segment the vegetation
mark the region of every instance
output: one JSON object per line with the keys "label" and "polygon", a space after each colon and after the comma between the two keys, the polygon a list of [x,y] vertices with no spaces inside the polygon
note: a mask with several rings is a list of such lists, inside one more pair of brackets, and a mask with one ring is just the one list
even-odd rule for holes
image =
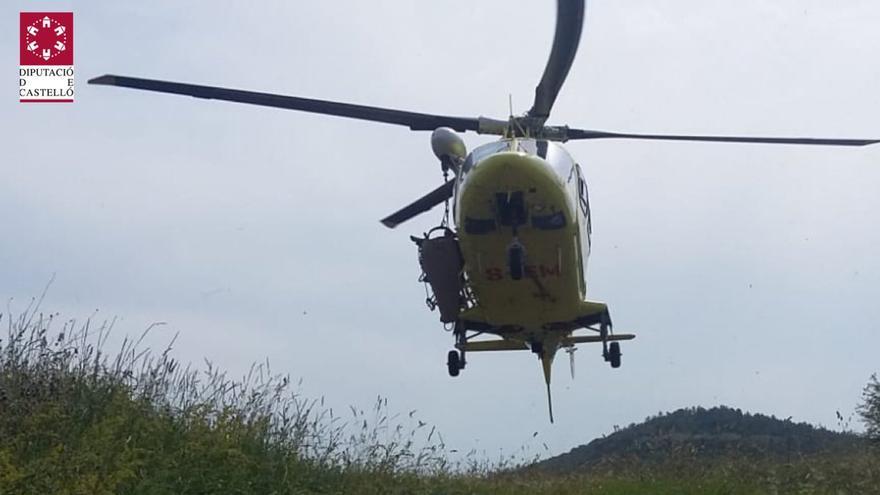
{"label": "vegetation", "polygon": [[[877,455],[856,448],[814,453],[785,460],[761,460],[749,454],[714,457],[671,451],[646,463],[639,450],[628,450],[635,440],[620,440],[630,455],[616,455],[613,462],[598,459],[592,469],[561,473],[521,467],[526,460],[504,459],[491,464],[471,456],[460,462],[449,463],[440,434],[417,419],[414,414],[389,415],[386,401],[379,399],[371,410],[352,409],[343,416],[324,406],[322,399],[308,400],[296,394],[288,377],[273,375],[266,364],[255,366],[243,380],[232,380],[209,363],[202,371],[180,366],[167,349],[158,355],[138,348],[141,340],[125,340],[118,352],[106,355],[104,347],[111,324],[92,329],[90,322],[55,322],[57,315],[45,316],[32,308],[16,318],[0,315],[9,332],[0,342],[0,494],[157,494],[462,493],[875,493],[880,485],[880,465]],[[656,433],[692,435],[707,429],[699,410],[662,416],[649,422]],[[721,434],[737,434],[762,428],[763,417],[738,413],[732,427],[720,415],[710,422]],[[803,425],[788,424],[793,436],[807,431]],[[632,425],[620,439],[639,431],[639,425]]]}
{"label": "vegetation", "polygon": [[716,463],[738,458],[777,462],[787,462],[811,455],[832,453],[841,454],[864,448],[863,439],[855,434],[835,432],[803,423],[794,423],[790,419],[782,420],[760,414],[744,413],[740,410],[722,406],[709,409],[699,407],[684,409],[647,418],[643,423],[630,425],[611,434],[574,449],[568,453],[538,463],[533,467],[558,472],[604,469],[604,465],[616,465],[631,459],[643,464],[663,464],[671,455],[679,460],[687,459],[692,463]]}
{"label": "vegetation", "polygon": [[[271,375],[267,365],[254,366],[244,380],[234,381],[209,364],[200,372],[181,366],[166,351],[158,355],[137,348],[138,341],[125,340],[119,352],[111,357],[102,352],[110,325],[93,330],[88,323],[64,322],[60,331],[52,336],[49,330],[56,316],[47,316],[31,311],[8,323],[8,337],[0,343],[0,493],[292,493],[342,489],[368,475],[380,483],[401,476],[438,475],[451,469],[442,453],[442,441],[437,433],[418,423],[407,430],[405,421],[396,426],[385,413],[386,403],[379,400],[370,411],[352,409],[345,422],[319,400],[306,400],[291,391],[289,378]],[[419,421],[410,414],[405,419],[410,423]]]}
{"label": "vegetation", "polygon": [[875,373],[871,377],[863,392],[863,401],[859,406],[857,410],[863,421],[866,426],[866,432],[868,437],[880,445],[880,381]]}

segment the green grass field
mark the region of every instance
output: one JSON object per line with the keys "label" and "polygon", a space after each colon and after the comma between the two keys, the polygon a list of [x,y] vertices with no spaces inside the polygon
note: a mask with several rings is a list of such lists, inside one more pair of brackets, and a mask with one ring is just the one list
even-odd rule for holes
{"label": "green grass field", "polygon": [[844,453],[820,454],[785,462],[743,457],[702,462],[699,457],[685,452],[649,465],[634,459],[622,459],[574,474],[551,474],[524,467],[525,460],[512,459],[491,463],[476,458],[450,463],[439,433],[409,415],[391,416],[382,398],[368,411],[353,409],[340,416],[323,406],[322,401],[299,397],[286,377],[272,375],[266,365],[253,367],[249,376],[237,382],[209,365],[199,370],[183,367],[167,352],[153,353],[139,349],[136,341],[126,341],[119,351],[107,356],[102,349],[108,327],[93,329],[89,323],[61,322],[32,310],[14,318],[0,315],[9,332],[0,342],[0,494],[303,494],[318,493],[485,494],[568,493],[625,494],[880,493],[880,454],[867,448]]}

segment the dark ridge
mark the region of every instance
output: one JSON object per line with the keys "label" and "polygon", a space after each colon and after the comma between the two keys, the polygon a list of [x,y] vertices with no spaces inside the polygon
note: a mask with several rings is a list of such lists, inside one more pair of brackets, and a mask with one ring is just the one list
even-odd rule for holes
{"label": "dark ridge", "polygon": [[787,461],[815,454],[848,451],[863,445],[864,439],[854,434],[836,432],[804,423],[795,423],[789,418],[783,420],[761,414],[752,414],[721,405],[707,410],[701,407],[680,409],[676,411],[647,418],[643,423],[633,424],[573,449],[569,452],[534,464],[529,468],[555,472],[579,472],[611,467],[617,463],[662,464],[666,462],[686,460],[709,463],[737,458],[764,459]]}

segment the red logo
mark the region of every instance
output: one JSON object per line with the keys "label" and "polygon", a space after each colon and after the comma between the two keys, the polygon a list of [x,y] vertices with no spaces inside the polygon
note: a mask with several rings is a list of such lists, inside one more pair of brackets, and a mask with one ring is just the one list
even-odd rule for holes
{"label": "red logo", "polygon": [[25,66],[41,65],[62,66],[73,66],[73,12],[20,12],[20,65]]}

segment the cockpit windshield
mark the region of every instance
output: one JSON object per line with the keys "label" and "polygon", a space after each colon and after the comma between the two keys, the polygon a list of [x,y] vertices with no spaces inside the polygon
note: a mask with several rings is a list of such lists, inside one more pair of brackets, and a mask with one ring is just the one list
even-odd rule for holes
{"label": "cockpit windshield", "polygon": [[564,182],[567,182],[574,177],[575,169],[575,163],[573,159],[563,147],[555,142],[540,140],[525,139],[519,141],[518,146],[521,151],[540,157],[550,164],[553,169]]}
{"label": "cockpit windshield", "polygon": [[562,180],[564,182],[568,182],[576,176],[575,169],[575,162],[565,149],[557,143],[545,140],[523,139],[503,140],[492,142],[476,148],[469,154],[462,166],[462,175],[466,174],[486,158],[496,153],[507,151],[517,151],[538,156],[545,160]]}
{"label": "cockpit windshield", "polygon": [[495,141],[478,147],[472,150],[465,160],[461,168],[463,176],[469,172],[481,161],[496,153],[508,151],[510,147],[510,142],[506,140],[502,140],[500,141]]}

